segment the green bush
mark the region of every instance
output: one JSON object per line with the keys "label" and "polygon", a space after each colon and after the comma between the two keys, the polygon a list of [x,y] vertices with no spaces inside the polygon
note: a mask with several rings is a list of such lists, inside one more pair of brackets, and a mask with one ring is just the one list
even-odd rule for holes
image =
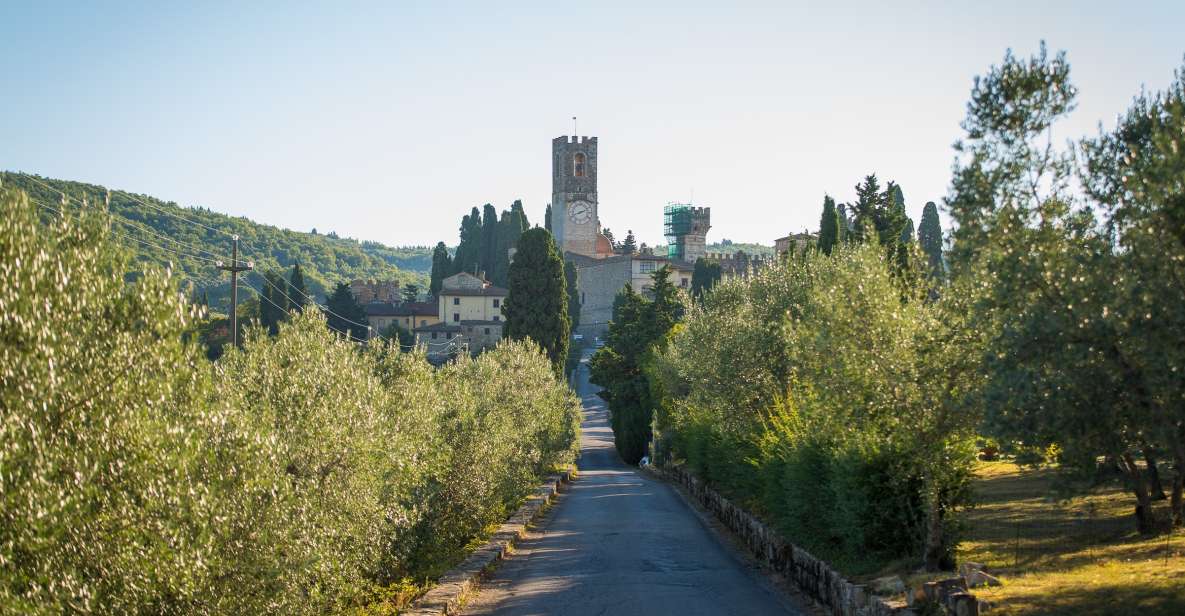
{"label": "green bush", "polygon": [[541,475],[573,457],[580,405],[536,345],[515,342],[436,371],[417,353],[401,353],[393,346],[368,350],[334,337],[316,310],[296,315],[271,338],[261,328],[249,328],[243,345],[211,364],[188,336],[201,315],[179,292],[171,272],[148,269],[132,283],[124,283],[125,258],[107,242],[107,214],[98,208],[63,217],[40,210],[21,193],[5,189],[0,198],[0,380],[0,613],[318,613],[346,610],[388,597],[409,595],[407,589],[454,563],[469,545],[529,493]]}
{"label": "green bush", "polygon": [[931,300],[924,272],[902,271],[874,244],[837,246],[831,256],[815,253],[779,264],[746,279],[733,279],[720,284],[672,335],[670,342],[655,354],[647,377],[657,380],[656,433],[661,435],[663,450],[733,498],[768,517],[789,538],[857,573],[903,557],[919,558],[929,566],[949,565],[974,453],[976,414],[966,411],[963,393],[972,377],[957,358],[975,354],[963,336],[955,300]]}

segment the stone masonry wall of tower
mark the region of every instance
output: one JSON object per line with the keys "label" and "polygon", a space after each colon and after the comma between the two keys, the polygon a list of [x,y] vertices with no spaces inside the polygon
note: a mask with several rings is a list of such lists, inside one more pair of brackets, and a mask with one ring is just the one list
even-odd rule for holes
{"label": "stone masonry wall of tower", "polygon": [[562,136],[553,139],[553,169],[552,230],[562,251],[591,256],[596,255],[596,239],[600,229],[597,189],[597,137]]}

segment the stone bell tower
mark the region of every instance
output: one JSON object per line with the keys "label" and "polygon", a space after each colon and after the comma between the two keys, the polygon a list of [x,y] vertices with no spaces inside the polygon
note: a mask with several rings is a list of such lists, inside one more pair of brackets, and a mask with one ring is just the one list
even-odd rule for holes
{"label": "stone bell tower", "polygon": [[553,168],[552,231],[562,252],[570,252],[591,257],[597,256],[597,238],[600,231],[597,190],[597,137],[562,136],[553,139]]}

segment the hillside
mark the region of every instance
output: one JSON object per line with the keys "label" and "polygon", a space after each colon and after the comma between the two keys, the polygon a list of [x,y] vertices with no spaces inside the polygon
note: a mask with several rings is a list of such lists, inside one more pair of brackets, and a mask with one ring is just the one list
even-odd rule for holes
{"label": "hillside", "polygon": [[[240,259],[253,261],[255,270],[245,275],[248,287],[261,288],[263,273],[274,270],[288,271],[294,263],[301,263],[310,293],[321,299],[336,282],[358,279],[394,279],[403,284],[411,282],[426,288],[431,259],[431,247],[391,247],[375,242],[288,230],[257,223],[243,217],[233,217],[199,207],[190,208],[144,195],[137,195],[111,190],[110,210],[113,218],[113,237],[130,250],[137,262],[161,265],[171,263],[197,294],[206,293],[212,308],[224,312],[229,302],[230,285],[228,275],[220,273],[212,261],[218,259],[229,261],[231,242],[227,234],[240,235]],[[4,184],[26,190],[35,201],[60,209],[61,197],[56,191],[62,191],[71,199],[69,207],[77,207],[83,197],[93,204],[103,204],[108,189],[96,185],[37,177],[36,181],[20,173],[0,172]]]}

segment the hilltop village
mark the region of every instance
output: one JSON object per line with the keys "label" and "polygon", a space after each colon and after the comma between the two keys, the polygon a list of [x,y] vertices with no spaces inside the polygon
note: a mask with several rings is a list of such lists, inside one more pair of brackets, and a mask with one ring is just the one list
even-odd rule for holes
{"label": "hilltop village", "polygon": [[[707,251],[707,235],[711,227],[711,208],[682,203],[668,203],[654,214],[663,216],[666,248],[658,252],[644,244],[616,243],[601,222],[598,191],[598,137],[564,135],[552,139],[552,198],[547,224],[565,261],[576,269],[579,310],[572,333],[590,342],[606,333],[616,295],[627,283],[644,295],[648,293],[653,272],[668,266],[673,284],[684,289],[690,289],[697,260],[719,265],[722,276],[736,276],[765,266],[769,257],[738,252]],[[441,357],[462,347],[472,353],[494,347],[502,336],[504,318],[500,309],[509,291],[490,280],[486,271],[459,272],[443,279],[438,290],[433,289],[425,296],[409,298],[395,282],[354,280],[349,287],[370,321],[372,337],[395,325],[413,334],[417,344],[427,348],[430,357]],[[814,241],[814,235],[803,232],[775,239],[775,250],[780,255]],[[507,258],[514,259],[512,247]]]}

